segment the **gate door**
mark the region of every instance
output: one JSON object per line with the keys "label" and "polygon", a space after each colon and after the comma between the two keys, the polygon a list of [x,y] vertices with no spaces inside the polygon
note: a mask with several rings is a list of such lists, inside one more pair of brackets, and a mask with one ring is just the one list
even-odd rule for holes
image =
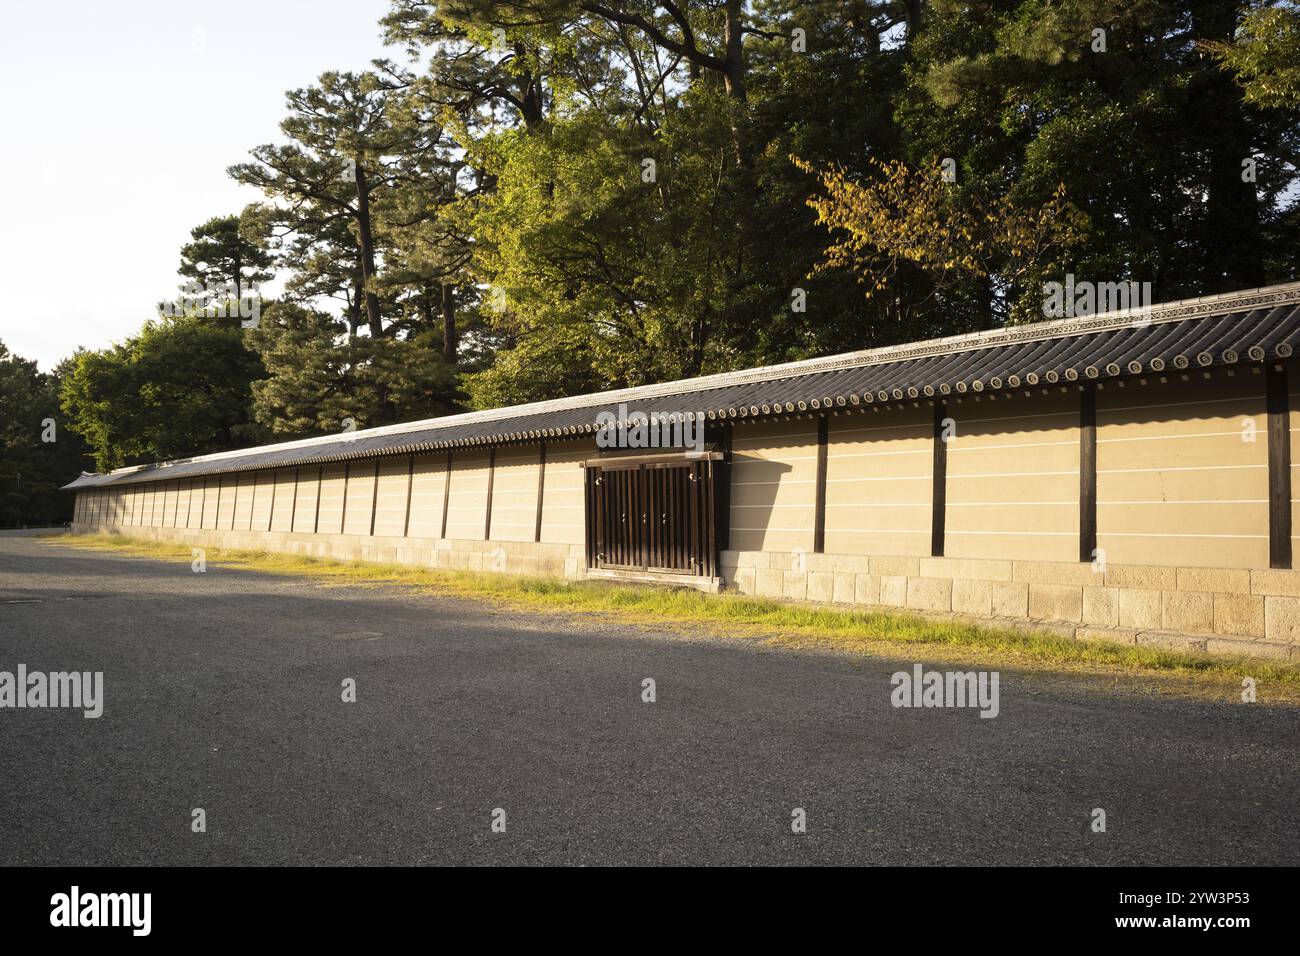
{"label": "gate door", "polygon": [[714,525],[713,462],[709,460],[690,461],[674,460],[621,465],[613,461],[587,467],[587,546],[589,567],[643,571],[665,571],[709,577],[716,575],[716,548]]}

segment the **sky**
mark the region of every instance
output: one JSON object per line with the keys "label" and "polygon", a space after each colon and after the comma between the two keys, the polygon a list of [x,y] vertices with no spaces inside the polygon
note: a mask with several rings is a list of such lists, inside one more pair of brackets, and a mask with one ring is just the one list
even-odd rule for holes
{"label": "sky", "polygon": [[4,149],[0,149],[0,183],[5,184],[0,227],[0,275],[5,293],[0,315],[0,343],[47,370],[78,347],[102,348],[135,332],[155,311],[155,304],[178,288],[179,251],[192,227],[214,216],[234,213],[261,197],[257,190],[234,183],[224,171],[259,143],[279,141],[285,90],[308,85],[326,69],[362,70],[376,57],[402,58],[400,49],[383,47],[378,22],[389,6],[387,0],[66,0],[0,0],[0,113],[5,123]]}

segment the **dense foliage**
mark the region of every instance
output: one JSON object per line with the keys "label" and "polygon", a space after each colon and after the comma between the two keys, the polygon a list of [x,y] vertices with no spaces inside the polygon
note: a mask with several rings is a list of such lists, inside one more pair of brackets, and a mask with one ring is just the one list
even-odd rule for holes
{"label": "dense foliage", "polygon": [[1081,281],[1148,283],[1159,301],[1300,278],[1300,82],[1300,7],[1292,0],[702,0],[654,3],[647,0],[395,0],[381,26],[395,55],[358,72],[331,71],[287,95],[281,142],[259,145],[230,175],[262,192],[264,200],[198,227],[182,255],[181,276],[247,285],[277,272],[285,290],[252,327],[199,313],[156,320],[124,344],[76,355],[62,385],[62,407],[104,466],[246,445],[259,437],[306,435],[850,350],[1043,318],[1043,284],[1071,274]]}

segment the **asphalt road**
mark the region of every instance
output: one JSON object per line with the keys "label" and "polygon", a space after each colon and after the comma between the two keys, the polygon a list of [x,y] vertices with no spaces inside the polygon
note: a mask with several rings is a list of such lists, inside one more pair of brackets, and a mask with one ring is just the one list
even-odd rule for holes
{"label": "asphalt road", "polygon": [[[526,615],[397,588],[327,587],[304,580],[73,551],[39,539],[0,537],[0,671],[103,671],[105,706],[99,720],[66,709],[0,709],[0,860],[9,864],[1121,864],[1295,864],[1300,861],[1300,711],[1238,703],[1230,687],[1219,704],[1114,692],[1031,673],[1001,672],[999,717],[984,720],[972,709],[894,709],[889,676],[912,663],[771,647],[759,641],[654,632],[588,618]],[[806,810],[807,833],[791,832],[793,809]],[[1106,833],[1091,831],[1092,808],[1105,809]],[[192,832],[192,809],[205,810],[207,832]],[[642,702],[644,678],[656,681],[657,702]],[[356,703],[341,700],[346,678],[357,681]],[[491,830],[495,809],[505,811],[505,833]]]}

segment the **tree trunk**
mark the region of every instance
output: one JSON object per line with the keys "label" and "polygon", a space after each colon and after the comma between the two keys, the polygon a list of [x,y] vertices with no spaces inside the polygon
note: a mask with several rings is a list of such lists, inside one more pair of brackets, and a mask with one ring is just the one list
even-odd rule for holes
{"label": "tree trunk", "polygon": [[[543,89],[541,77],[530,70],[524,70],[518,77],[518,95],[522,108],[522,114],[527,132],[532,133],[542,130],[545,122]],[[516,61],[523,62],[528,52],[522,44],[515,44],[514,49]]]}
{"label": "tree trunk", "polygon": [[743,0],[727,0],[724,38],[725,50],[725,64],[724,77],[726,91],[730,97],[742,101],[746,99],[745,69],[743,51],[743,36],[741,19],[743,14]]}
{"label": "tree trunk", "polygon": [[362,303],[364,296],[364,280],[359,273],[354,276],[352,295],[347,308],[346,318],[349,328],[349,339],[355,339],[361,322]]}
{"label": "tree trunk", "polygon": [[446,361],[450,364],[455,364],[458,359],[458,338],[456,324],[454,293],[454,286],[449,282],[444,281],[441,286],[441,309],[443,328],[443,354]]}
{"label": "tree trunk", "polygon": [[366,316],[371,336],[378,338],[385,335],[381,317],[378,298],[373,289],[373,282],[375,274],[375,253],[368,193],[365,172],[359,157],[357,158],[355,172],[357,199],[356,221],[358,226],[360,249],[360,263],[364,285],[363,292]]}

